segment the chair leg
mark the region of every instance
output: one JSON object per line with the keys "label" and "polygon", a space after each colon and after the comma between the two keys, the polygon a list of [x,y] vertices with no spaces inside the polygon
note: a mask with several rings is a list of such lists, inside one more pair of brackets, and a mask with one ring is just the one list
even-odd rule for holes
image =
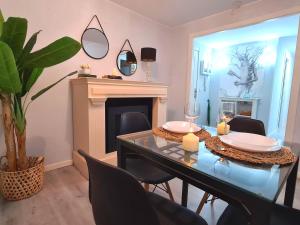
{"label": "chair leg", "polygon": [[212,196],[211,203],[212,205],[214,202],[217,198],[218,197]]}
{"label": "chair leg", "polygon": [[207,201],[209,197],[209,193],[205,192],[202,198],[196,211],[196,214],[200,214],[201,211],[204,205]]}
{"label": "chair leg", "polygon": [[147,191],[149,191],[149,184],[148,183],[144,183],[144,189]]}
{"label": "chair leg", "polygon": [[170,200],[174,202],[174,198],[169,184],[170,183],[166,182],[165,183],[167,190],[167,192],[169,195]]}

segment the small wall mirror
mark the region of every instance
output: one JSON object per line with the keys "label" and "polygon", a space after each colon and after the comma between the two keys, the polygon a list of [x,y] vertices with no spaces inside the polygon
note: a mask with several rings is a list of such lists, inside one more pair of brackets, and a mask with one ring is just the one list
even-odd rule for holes
{"label": "small wall mirror", "polygon": [[[96,15],[94,15],[82,35],[81,40],[82,47],[85,53],[90,57],[94,59],[100,59],[104,58],[107,54],[109,50],[109,43],[107,38],[102,27],[98,18]],[[96,28],[88,28],[90,24],[94,18],[96,18],[98,22],[101,29],[102,30],[100,30]]]}
{"label": "small wall mirror", "polygon": [[128,50],[122,50],[119,54],[117,58],[117,66],[119,70],[123,75],[128,76],[133,75],[135,72],[137,68],[137,62],[134,53]]}
{"label": "small wall mirror", "polygon": [[[126,39],[117,57],[117,66],[119,70],[122,74],[126,76],[130,76],[134,74],[136,72],[137,68],[137,60],[133,50],[130,43],[128,39]],[[130,48],[130,50],[123,50],[124,47],[126,43],[127,42]]]}

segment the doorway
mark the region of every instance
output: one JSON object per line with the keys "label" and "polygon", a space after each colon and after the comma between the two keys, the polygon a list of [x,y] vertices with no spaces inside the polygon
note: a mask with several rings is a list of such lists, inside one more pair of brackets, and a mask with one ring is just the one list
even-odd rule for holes
{"label": "doorway", "polygon": [[235,29],[218,32],[203,36],[195,37],[193,41],[191,77],[190,91],[189,96],[190,100],[196,99],[201,109],[201,115],[198,122],[201,125],[215,126],[218,120],[220,111],[230,116],[244,116],[249,117],[263,121],[265,125],[267,135],[279,139],[284,140],[287,122],[290,96],[293,77],[294,60],[296,48],[299,23],[299,15],[293,15],[269,20],[256,24]]}

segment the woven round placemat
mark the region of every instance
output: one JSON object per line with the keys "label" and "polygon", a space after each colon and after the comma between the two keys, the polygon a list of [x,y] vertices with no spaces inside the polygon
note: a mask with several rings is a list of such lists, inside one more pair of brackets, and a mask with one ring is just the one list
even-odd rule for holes
{"label": "woven round placemat", "polygon": [[[163,127],[157,127],[159,128],[155,128],[151,131],[153,131],[153,134],[166,139],[169,140],[177,142],[182,142],[182,137],[187,134],[185,133],[179,133],[171,132],[162,128]],[[199,137],[199,141],[202,141],[210,137],[211,137],[210,133],[205,130],[206,129],[202,129],[199,131],[194,133],[195,135]]]}
{"label": "woven round placemat", "polygon": [[231,147],[223,143],[222,142],[219,138],[219,137],[214,136],[205,140],[205,144],[207,148],[216,153],[222,156],[245,162],[252,164],[256,164],[270,166],[275,164],[283,166],[283,165],[287,165],[293,163],[296,159],[296,157],[290,149],[290,148],[286,147],[282,147],[282,149],[278,151],[274,152],[263,153],[251,152],[242,151]]}

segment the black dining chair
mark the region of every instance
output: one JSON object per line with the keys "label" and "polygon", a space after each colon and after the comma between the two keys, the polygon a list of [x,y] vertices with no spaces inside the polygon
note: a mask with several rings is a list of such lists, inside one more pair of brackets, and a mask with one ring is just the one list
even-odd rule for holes
{"label": "black dining chair", "polygon": [[250,133],[257,134],[265,136],[266,135],[265,131],[264,124],[262,121],[246,117],[240,116],[236,116],[238,117],[234,117],[230,122],[229,120],[228,125],[230,125],[230,130],[233,131]]}
{"label": "black dining chair", "polygon": [[[170,200],[174,201],[173,195],[170,186],[168,182],[175,177],[166,172],[154,166],[147,161],[143,159],[136,155],[128,155],[126,161],[126,170],[136,177],[139,181],[143,183],[146,190],[149,191],[149,184],[154,185],[154,191],[157,187],[168,193]],[[120,125],[120,135],[125,134],[143,131],[152,129],[151,128],[150,124],[144,113],[136,112],[127,112],[121,114]],[[162,187],[158,186],[160,183]]]}
{"label": "black dining chair", "polygon": [[[265,136],[266,135],[265,131],[264,124],[262,121],[246,117],[240,116],[236,116],[238,117],[235,117],[230,121],[228,123],[230,126],[230,130],[232,131],[250,133],[257,134]],[[209,200],[208,200],[211,195],[209,193],[205,192],[195,212],[199,215],[202,210],[204,206]],[[216,198],[215,196],[212,196],[211,200],[210,200],[212,204]]]}
{"label": "black dining chair", "polygon": [[[300,210],[295,209],[280,205],[276,204],[275,204],[271,212],[270,221],[270,223],[264,225],[299,225],[300,223]],[[224,211],[220,217],[217,223],[217,225],[246,225],[250,224],[250,216],[245,212],[243,210],[232,205],[229,205]]]}
{"label": "black dining chair", "polygon": [[105,163],[89,156],[86,152],[79,150],[79,154],[84,157],[87,163],[90,181],[91,201],[94,218],[96,225],[207,225],[205,220],[188,209],[181,206],[152,192],[146,192],[133,175],[124,170]]}

